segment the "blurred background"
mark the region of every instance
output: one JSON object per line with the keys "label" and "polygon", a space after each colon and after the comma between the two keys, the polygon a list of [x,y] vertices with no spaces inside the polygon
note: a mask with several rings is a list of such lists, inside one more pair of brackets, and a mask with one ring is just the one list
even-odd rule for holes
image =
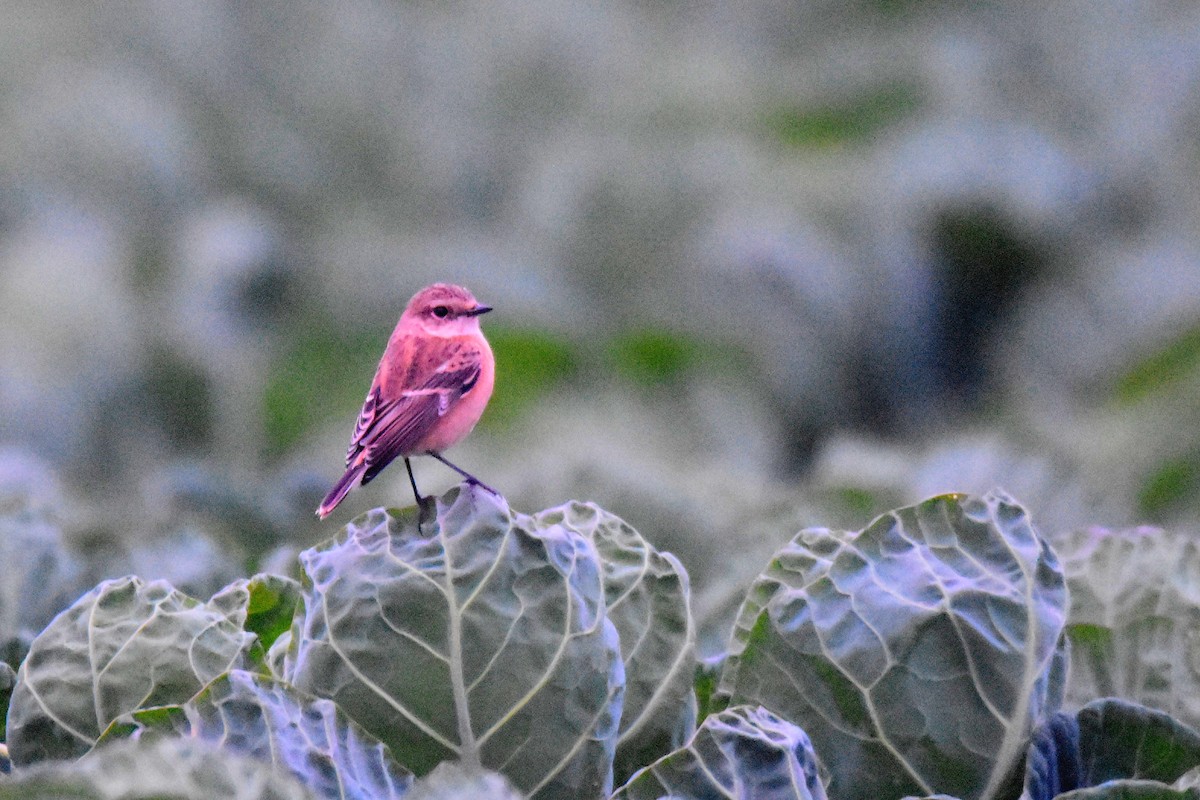
{"label": "blurred background", "polygon": [[[410,294],[431,281],[461,282],[497,310],[483,321],[499,361],[495,397],[474,435],[448,455],[529,513],[573,499],[598,501],[685,562],[705,621],[719,620],[772,551],[805,526],[859,528],[881,511],[940,492],[1006,488],[1049,536],[1083,526],[1148,523],[1193,530],[1200,516],[1200,6],[1192,2],[913,0],[555,3],[532,1],[257,3],[156,1],[119,4],[20,3],[0,27],[0,477],[0,503],[79,549],[78,585],[129,572],[170,579],[201,597],[252,569],[290,570],[296,554],[369,507],[412,503],[403,468],[391,468],[320,524],[311,511],[341,470],[344,450],[385,341]],[[443,492],[457,476],[434,462],[418,464],[423,491]]]}

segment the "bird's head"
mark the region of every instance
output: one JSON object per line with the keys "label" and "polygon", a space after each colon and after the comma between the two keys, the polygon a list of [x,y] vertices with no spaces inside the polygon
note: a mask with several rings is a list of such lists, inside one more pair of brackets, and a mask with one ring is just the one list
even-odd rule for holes
{"label": "bird's head", "polygon": [[489,306],[480,304],[468,290],[458,285],[437,283],[420,290],[409,302],[403,314],[403,319],[417,323],[427,331],[436,335],[451,336],[478,330],[479,326],[479,316],[493,309]]}

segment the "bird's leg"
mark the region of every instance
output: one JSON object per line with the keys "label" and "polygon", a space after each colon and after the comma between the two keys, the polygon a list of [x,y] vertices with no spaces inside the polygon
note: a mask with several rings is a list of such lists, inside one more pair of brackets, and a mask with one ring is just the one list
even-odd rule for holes
{"label": "bird's leg", "polygon": [[413,491],[416,502],[419,507],[422,505],[423,499],[420,494],[416,484],[414,475],[411,467],[411,463],[409,457],[404,457],[404,461]]}
{"label": "bird's leg", "polygon": [[433,513],[432,504],[432,498],[426,498],[421,496],[417,487],[411,466],[410,459],[406,456],[404,460],[418,509],[418,530],[426,519],[427,513],[431,518]]}
{"label": "bird's leg", "polygon": [[481,481],[474,476],[444,458],[441,454],[431,451],[427,453],[464,477],[467,481],[470,484],[479,486],[494,495],[499,496],[499,492]]}

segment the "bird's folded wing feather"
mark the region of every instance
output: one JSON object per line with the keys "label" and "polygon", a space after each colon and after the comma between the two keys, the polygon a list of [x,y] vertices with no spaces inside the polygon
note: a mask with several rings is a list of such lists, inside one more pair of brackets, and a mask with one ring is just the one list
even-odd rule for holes
{"label": "bird's folded wing feather", "polygon": [[421,369],[418,352],[416,363],[407,370],[405,385],[410,386],[391,399],[383,396],[382,383],[378,374],[362,408],[347,456],[348,465],[365,451],[366,470],[362,482],[367,483],[398,455],[414,453],[414,448],[443,415],[449,412],[477,383],[481,370],[482,353],[474,344],[462,343],[445,348],[439,355],[443,357]]}
{"label": "bird's folded wing feather", "polygon": [[346,454],[346,465],[349,467],[354,458],[362,449],[360,443],[377,418],[380,391],[379,376],[377,372],[356,422],[352,438]]}

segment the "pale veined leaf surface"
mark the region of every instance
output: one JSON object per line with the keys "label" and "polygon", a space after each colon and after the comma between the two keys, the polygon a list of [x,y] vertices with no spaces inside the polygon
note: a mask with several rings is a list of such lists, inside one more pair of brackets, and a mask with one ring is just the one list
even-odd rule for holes
{"label": "pale veined leaf surface", "polygon": [[1059,562],[1018,504],[998,492],[983,496],[945,495],[885,514],[858,534],[809,528],[778,552],[748,592],[734,630],[718,693],[720,703],[760,703],[804,728],[830,773],[829,796],[847,800],[945,793],[967,800],[992,800],[1011,790],[1034,724],[1060,705],[1064,686],[1067,591]]}
{"label": "pale veined leaf surface", "polygon": [[671,553],[659,552],[625,521],[591,503],[574,502],[536,514],[531,523],[536,529],[558,524],[587,535],[595,546],[602,563],[607,614],[619,632],[626,679],[626,687],[615,762],[615,781],[622,784],[633,772],[685,743],[695,730],[696,705],[692,684],[696,667],[695,628],[690,609],[690,591],[687,571]]}
{"label": "pale veined leaf surface", "polygon": [[243,630],[247,610],[226,598],[204,604],[174,589],[168,582],[126,577],[102,582],[55,618],[34,640],[18,674],[8,716],[8,744],[14,764],[20,765],[48,758],[76,757],[90,749],[103,730],[118,716],[138,708],[184,702],[221,673],[242,665],[255,636]]}
{"label": "pale veined leaf surface", "polygon": [[497,770],[532,797],[601,797],[611,791],[612,765],[624,689],[624,673],[617,630],[606,616],[600,562],[589,538],[564,526],[538,527],[512,513],[503,500],[477,487],[463,486],[438,499],[435,519],[418,525],[417,511],[371,511],[350,523],[342,537],[300,555],[307,578],[303,602],[284,661],[284,676],[304,692],[329,698],[390,747],[399,761],[420,775],[449,759]]}

